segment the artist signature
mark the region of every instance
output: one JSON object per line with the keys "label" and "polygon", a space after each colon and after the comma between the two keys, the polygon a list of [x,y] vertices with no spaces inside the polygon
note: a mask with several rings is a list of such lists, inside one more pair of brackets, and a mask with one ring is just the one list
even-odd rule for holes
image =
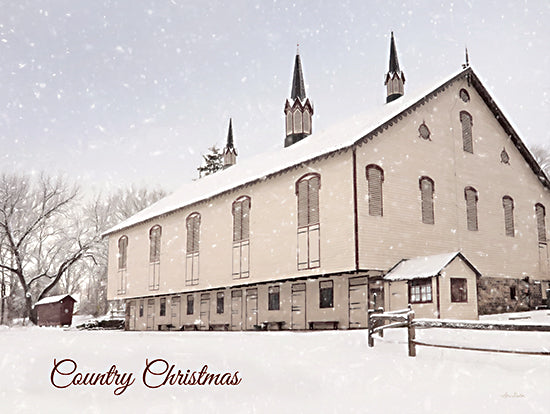
{"label": "artist signature", "polygon": [[506,392],[500,396],[503,398],[525,398],[525,395],[521,393],[516,392],[510,393]]}

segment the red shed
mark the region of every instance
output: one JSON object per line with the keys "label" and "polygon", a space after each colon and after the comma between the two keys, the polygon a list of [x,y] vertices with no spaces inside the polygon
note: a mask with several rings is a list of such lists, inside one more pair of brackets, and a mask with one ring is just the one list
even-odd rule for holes
{"label": "red shed", "polygon": [[37,312],[37,320],[39,326],[61,326],[66,325],[70,326],[72,322],[73,308],[76,300],[66,293],[65,295],[61,295],[48,297],[42,299],[35,304],[35,308]]}

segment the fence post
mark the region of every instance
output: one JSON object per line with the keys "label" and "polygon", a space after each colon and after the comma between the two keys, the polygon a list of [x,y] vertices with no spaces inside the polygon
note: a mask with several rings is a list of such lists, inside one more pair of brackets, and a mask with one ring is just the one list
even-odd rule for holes
{"label": "fence post", "polygon": [[414,341],[415,337],[415,329],[413,324],[414,316],[414,311],[411,310],[407,315],[407,319],[408,341],[408,354],[411,358],[416,356],[416,349]]}
{"label": "fence post", "polygon": [[373,323],[371,320],[371,316],[374,312],[374,310],[369,308],[367,313],[368,315],[367,325],[368,329],[368,345],[369,347],[373,347],[374,345],[374,340],[372,336],[373,324]]}

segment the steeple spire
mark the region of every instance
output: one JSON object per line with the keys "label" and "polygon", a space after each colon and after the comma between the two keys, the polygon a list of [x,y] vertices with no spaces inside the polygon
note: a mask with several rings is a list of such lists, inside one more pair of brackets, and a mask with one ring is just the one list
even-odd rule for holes
{"label": "steeple spire", "polygon": [[388,73],[386,75],[384,84],[387,88],[387,95],[386,102],[388,103],[404,95],[404,88],[405,78],[404,73],[400,70],[397,53],[393,32],[391,32],[390,48],[389,67]]}
{"label": "steeple spire", "polygon": [[299,45],[297,45],[297,50],[295,60],[292,83],[291,94],[290,99],[286,99],[284,111],[286,119],[286,136],[284,146],[287,147],[301,140],[312,133],[312,124],[313,106],[306,94],[299,51]]}
{"label": "steeple spire", "polygon": [[236,164],[237,151],[234,146],[232,126],[232,119],[230,118],[226,145],[223,150],[223,164],[224,162],[223,168],[225,169],[235,164]]}
{"label": "steeple spire", "polygon": [[304,82],[303,77],[300,57],[299,53],[298,44],[297,49],[297,53],[295,59],[294,71],[293,76],[291,96],[291,99],[296,99],[298,98],[303,101],[306,97]]}
{"label": "steeple spire", "polygon": [[389,68],[389,72],[391,72],[395,73],[400,72],[398,59],[397,54],[393,32],[391,32],[390,51]]}

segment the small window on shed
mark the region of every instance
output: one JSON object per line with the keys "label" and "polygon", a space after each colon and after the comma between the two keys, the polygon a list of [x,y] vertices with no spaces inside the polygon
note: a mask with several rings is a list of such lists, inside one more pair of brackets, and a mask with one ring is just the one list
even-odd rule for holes
{"label": "small window on shed", "polygon": [[423,122],[419,127],[419,137],[425,140],[431,140],[430,135],[431,137],[431,133],[427,125]]}
{"label": "small window on shed", "polygon": [[425,303],[432,302],[432,282],[430,277],[425,279],[414,279],[409,282],[409,293],[410,303]]}
{"label": "small window on shed", "polygon": [[463,278],[450,278],[451,290],[451,302],[467,302],[467,279]]}

